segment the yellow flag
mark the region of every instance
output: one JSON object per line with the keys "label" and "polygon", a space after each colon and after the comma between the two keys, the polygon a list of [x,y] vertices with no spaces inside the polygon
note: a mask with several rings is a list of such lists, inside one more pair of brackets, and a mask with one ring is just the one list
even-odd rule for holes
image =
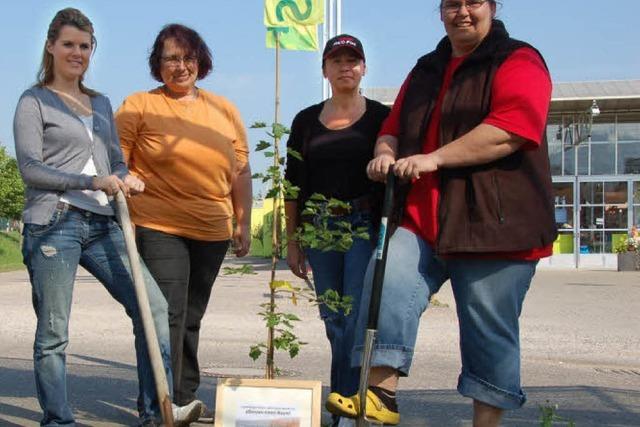
{"label": "yellow flag", "polygon": [[324,10],[321,0],[265,0],[264,17],[264,25],[268,27],[287,27],[293,25],[317,25],[322,23],[324,19]]}
{"label": "yellow flag", "polygon": [[317,25],[304,26],[300,25],[293,25],[286,27],[268,27],[266,35],[266,48],[276,48],[276,31],[278,34],[278,44],[281,49],[290,50],[297,50],[316,51],[318,48]]}

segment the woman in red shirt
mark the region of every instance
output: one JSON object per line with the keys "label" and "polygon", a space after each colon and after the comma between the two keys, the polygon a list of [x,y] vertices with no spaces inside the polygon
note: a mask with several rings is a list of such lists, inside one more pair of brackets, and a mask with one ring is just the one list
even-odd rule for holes
{"label": "woman in red shirt", "polygon": [[[398,214],[399,228],[391,238],[367,399],[367,416],[389,425],[398,424],[400,418],[395,396],[399,377],[409,374],[420,317],[431,297],[450,278],[459,318],[462,367],[457,390],[474,401],[474,426],[498,426],[503,410],[519,408],[527,400],[520,386],[519,314],[539,258],[550,255],[556,234],[551,193],[551,179],[544,131],[551,93],[551,81],[544,60],[532,46],[510,38],[502,22],[495,19],[496,2],[491,0],[443,0],[440,5],[441,17],[447,34],[434,51],[420,59],[406,80],[376,143],[375,157],[368,166],[368,175],[375,180],[383,180],[392,164],[395,175],[408,183],[401,193],[403,212]],[[329,411],[344,416],[357,417],[359,405],[357,396],[347,397],[332,392],[327,403]],[[366,313],[361,309],[352,364],[359,364]],[[370,283],[366,283],[361,307],[368,307]]]}

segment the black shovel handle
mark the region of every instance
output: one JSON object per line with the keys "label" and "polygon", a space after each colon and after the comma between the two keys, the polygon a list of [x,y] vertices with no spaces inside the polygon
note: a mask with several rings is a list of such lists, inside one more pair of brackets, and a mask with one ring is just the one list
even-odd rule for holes
{"label": "black shovel handle", "polygon": [[375,263],[371,297],[369,306],[368,323],[367,329],[373,330],[377,330],[383,283],[385,271],[389,236],[388,222],[392,212],[396,177],[393,171],[393,166],[390,166],[387,176],[382,210],[382,214],[377,244],[375,251]]}

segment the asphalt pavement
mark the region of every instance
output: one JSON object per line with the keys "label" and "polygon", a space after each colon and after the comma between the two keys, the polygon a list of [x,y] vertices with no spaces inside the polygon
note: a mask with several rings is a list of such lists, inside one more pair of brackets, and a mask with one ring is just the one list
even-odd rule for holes
{"label": "asphalt pavement", "polygon": [[[539,426],[540,406],[557,406],[557,414],[579,426],[640,426],[640,273],[623,273],[611,271],[539,270],[531,286],[521,320],[522,371],[528,401],[523,409],[506,413],[503,426]],[[123,310],[88,273],[80,271],[74,292],[67,357],[69,394],[79,426],[126,426],[136,424],[135,405],[137,386],[131,324]],[[269,266],[266,260],[251,258],[241,261],[252,263],[258,275],[219,276],[202,327],[200,349],[202,381],[199,397],[209,406],[213,406],[217,377],[259,378],[263,373],[263,363],[248,358],[249,346],[265,339],[266,333],[257,314],[268,295]],[[437,296],[439,304],[428,309],[422,319],[411,375],[400,382],[399,401],[403,426],[471,426],[471,406],[469,400],[458,395],[455,389],[459,372],[458,328],[451,288],[446,284]],[[32,369],[32,352],[35,318],[31,305],[30,286],[26,271],[0,273],[0,426],[37,426],[41,414],[36,395]],[[295,330],[302,341],[308,342],[295,359],[279,354],[276,361],[285,379],[322,380],[324,395],[328,390],[329,350],[317,309],[300,300],[295,307],[287,297],[280,297],[277,302],[301,318]],[[280,264],[276,278],[305,286]],[[226,265],[238,264],[237,259],[228,258]],[[323,421],[328,422],[329,415],[323,411]],[[553,425],[566,426],[567,422],[559,421]]]}

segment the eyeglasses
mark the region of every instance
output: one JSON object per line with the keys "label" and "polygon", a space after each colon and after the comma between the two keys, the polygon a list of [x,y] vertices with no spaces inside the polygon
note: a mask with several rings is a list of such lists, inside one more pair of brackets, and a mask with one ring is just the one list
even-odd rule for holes
{"label": "eyeglasses", "polygon": [[479,8],[489,0],[466,0],[466,2],[458,1],[444,1],[442,4],[442,10],[449,14],[453,14],[458,12],[462,6],[465,6],[467,10],[475,10]]}
{"label": "eyeglasses", "polygon": [[164,64],[170,68],[174,68],[178,67],[182,62],[185,66],[192,67],[197,63],[198,58],[195,56],[190,56],[192,55],[182,57],[177,55],[170,56],[164,56],[161,58]]}

